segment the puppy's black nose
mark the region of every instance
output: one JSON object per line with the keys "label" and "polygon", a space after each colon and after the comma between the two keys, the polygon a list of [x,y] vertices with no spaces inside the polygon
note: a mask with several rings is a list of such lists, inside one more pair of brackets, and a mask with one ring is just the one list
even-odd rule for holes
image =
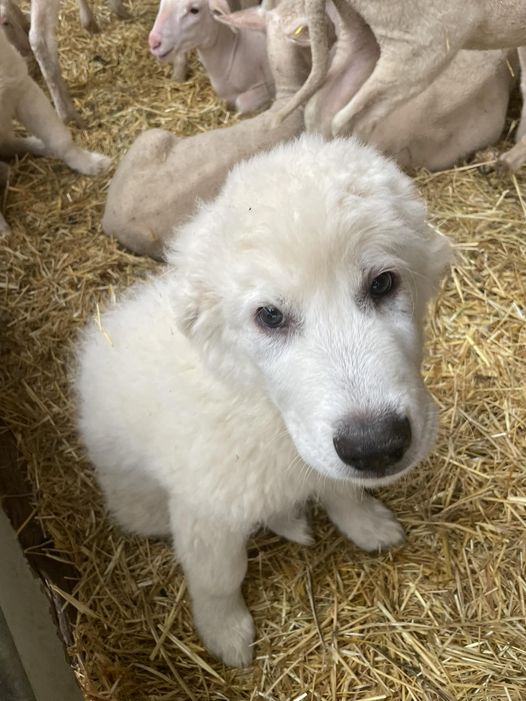
{"label": "puppy's black nose", "polygon": [[377,414],[362,414],[349,416],[333,439],[335,450],[342,461],[357,470],[375,473],[383,473],[389,467],[401,460],[411,443],[411,427],[408,418],[393,412]]}

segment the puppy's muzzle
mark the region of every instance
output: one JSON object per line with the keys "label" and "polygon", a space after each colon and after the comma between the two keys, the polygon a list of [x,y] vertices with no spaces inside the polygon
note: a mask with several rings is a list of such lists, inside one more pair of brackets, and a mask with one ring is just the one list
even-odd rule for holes
{"label": "puppy's muzzle", "polygon": [[341,425],[333,440],[336,453],[343,462],[363,474],[364,477],[377,477],[395,473],[403,467],[395,468],[402,459],[411,444],[412,433],[409,419],[393,411],[383,412],[379,414],[355,414],[348,417]]}

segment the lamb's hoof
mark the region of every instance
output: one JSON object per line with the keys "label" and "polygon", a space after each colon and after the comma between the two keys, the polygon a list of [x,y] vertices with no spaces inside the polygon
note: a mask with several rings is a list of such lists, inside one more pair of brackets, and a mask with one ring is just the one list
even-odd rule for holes
{"label": "lamb's hoof", "polygon": [[504,154],[496,160],[493,166],[493,170],[500,175],[511,174],[514,170],[511,164],[507,161]]}
{"label": "lamb's hoof", "polygon": [[479,172],[485,176],[498,169],[498,163],[499,151],[494,147],[489,147],[477,152],[473,160],[476,165]]}
{"label": "lamb's hoof", "polygon": [[73,106],[66,106],[61,108],[57,108],[58,114],[64,124],[74,124],[78,127],[82,129],[87,129],[87,123],[79,113]]}
{"label": "lamb's hoof", "polygon": [[513,148],[511,150],[501,155],[497,160],[495,164],[495,170],[497,173],[502,175],[515,173],[526,161],[526,151],[522,152],[517,155],[513,154]]}
{"label": "lamb's hoof", "polygon": [[112,159],[106,155],[95,152],[90,152],[90,163],[84,172],[86,174],[95,176],[103,173],[109,169],[112,163]]}
{"label": "lamb's hoof", "polygon": [[128,20],[132,18],[132,16],[130,13],[124,6],[120,5],[120,6],[114,9],[114,13],[119,19],[124,20]]}
{"label": "lamb's hoof", "polygon": [[100,33],[100,28],[95,18],[92,17],[87,21],[85,23],[81,21],[81,24],[84,29],[91,34],[96,34]]}
{"label": "lamb's hoof", "polygon": [[91,152],[80,149],[63,159],[67,165],[74,170],[84,175],[95,176],[103,173],[111,167],[112,158],[96,152]]}
{"label": "lamb's hoof", "polygon": [[496,170],[501,173],[515,173],[526,161],[526,136],[521,136],[513,148],[502,154],[497,161]]}

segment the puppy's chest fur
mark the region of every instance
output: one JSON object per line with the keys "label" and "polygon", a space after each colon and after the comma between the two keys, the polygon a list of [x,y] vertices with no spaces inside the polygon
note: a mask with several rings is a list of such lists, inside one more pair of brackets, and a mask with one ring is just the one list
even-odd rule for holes
{"label": "puppy's chest fur", "polygon": [[[304,502],[315,493],[320,477],[301,460],[278,412],[264,394],[255,396],[253,392],[237,392],[235,397],[219,382],[212,389],[209,384],[208,397],[193,412],[194,426],[179,424],[177,440],[184,438],[185,447],[179,446],[170,459],[163,460],[158,464],[168,489],[196,507],[205,509],[208,516],[214,511],[218,517],[226,516],[241,527],[264,523],[270,518]],[[179,407],[172,406],[165,416],[182,421]]]}

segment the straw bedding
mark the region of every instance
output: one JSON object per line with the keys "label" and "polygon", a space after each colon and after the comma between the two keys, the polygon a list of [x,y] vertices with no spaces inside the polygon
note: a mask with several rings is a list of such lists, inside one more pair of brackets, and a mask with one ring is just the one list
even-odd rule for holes
{"label": "straw bedding", "polygon": [[[102,234],[99,223],[109,177],[92,179],[73,174],[61,163],[26,157],[13,165],[5,212],[13,232],[1,241],[1,375],[0,414],[14,433],[34,487],[36,515],[53,544],[52,556],[73,562],[80,574],[72,594],[64,593],[65,606],[76,615],[69,652],[88,700],[277,700],[516,701],[526,698],[526,399],[525,394],[526,316],[526,168],[516,177],[489,174],[472,165],[439,174],[417,173],[417,181],[430,206],[432,220],[457,243],[458,261],[431,313],[426,377],[441,407],[441,431],[433,455],[402,483],[384,491],[382,496],[398,515],[409,533],[405,546],[375,557],[362,553],[338,535],[321,512],[313,514],[316,545],[302,548],[263,532],[251,540],[245,592],[257,626],[256,662],[246,670],[230,670],[208,657],[194,633],[183,578],[167,544],[122,536],[105,518],[99,493],[75,437],[67,377],[75,336],[84,323],[107,298],[158,265],[130,255]],[[146,40],[156,9],[154,0],[130,2],[133,20],[123,23],[110,17],[105,4],[96,3],[103,33],[91,39],[79,26],[74,2],[66,1],[61,16],[61,60],[69,86],[90,128],[75,133],[78,141],[118,158],[142,129],[161,125],[185,135],[233,120],[215,98],[194,61],[191,80],[180,87],[169,80],[169,70],[148,57]]]}

